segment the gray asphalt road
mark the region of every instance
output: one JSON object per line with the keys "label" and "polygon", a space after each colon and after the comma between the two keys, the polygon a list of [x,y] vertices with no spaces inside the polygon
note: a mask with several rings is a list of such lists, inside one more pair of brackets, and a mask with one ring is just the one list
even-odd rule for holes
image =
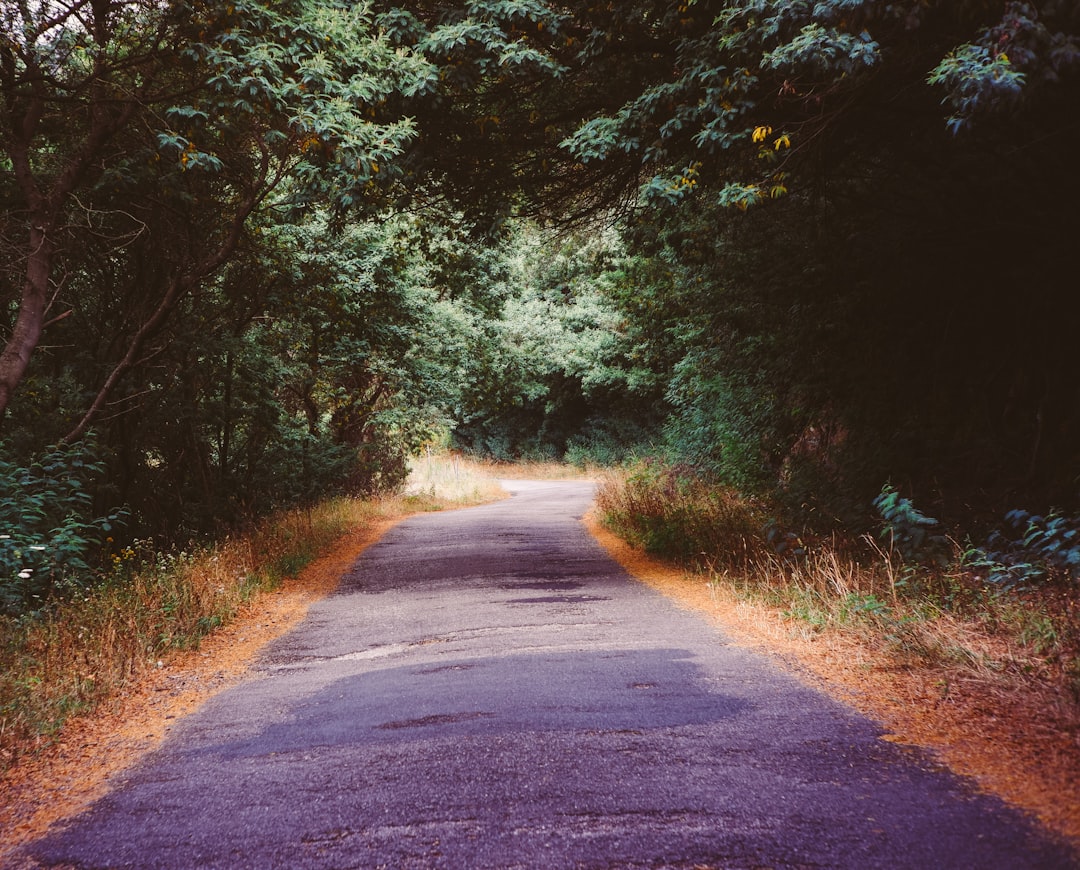
{"label": "gray asphalt road", "polygon": [[250,678],[180,723],[161,750],[130,772],[125,783],[62,831],[34,845],[30,854],[43,865],[84,867],[321,868],[788,868],[1040,868],[1077,866],[1076,857],[1050,841],[1024,818],[910,751],[881,740],[877,726],[796,682],[759,657],[730,644],[707,623],[626,577],[576,522],[592,498],[587,484],[511,482],[514,498],[490,506],[411,519],[365,553],[335,594],[314,608],[305,623],[270,647]]}

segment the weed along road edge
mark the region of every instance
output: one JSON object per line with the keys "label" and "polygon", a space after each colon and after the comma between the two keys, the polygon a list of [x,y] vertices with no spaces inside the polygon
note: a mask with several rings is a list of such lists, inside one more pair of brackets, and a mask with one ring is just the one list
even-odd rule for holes
{"label": "weed along road edge", "polygon": [[23,851],[28,866],[101,867],[327,868],[912,867],[1073,867],[1077,858],[1018,813],[915,752],[880,739],[878,726],[785,675],[760,656],[730,643],[709,623],[631,579],[592,539],[579,521],[593,497],[588,483],[506,481],[513,498],[479,507],[417,516],[393,528],[358,560],[335,593],[314,605],[301,625],[267,647],[249,677],[179,723],[161,748],[130,770],[89,810]]}

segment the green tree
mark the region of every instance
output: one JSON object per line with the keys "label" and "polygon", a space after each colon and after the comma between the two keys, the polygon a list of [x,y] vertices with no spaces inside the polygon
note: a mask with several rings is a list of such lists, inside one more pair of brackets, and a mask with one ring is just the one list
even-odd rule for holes
{"label": "green tree", "polygon": [[659,420],[650,409],[652,381],[637,377],[642,370],[633,363],[621,316],[608,300],[606,289],[623,257],[622,246],[613,230],[554,236],[527,225],[518,227],[500,253],[510,285],[495,295],[503,300],[497,316],[473,322],[470,332],[476,350],[462,380],[468,384],[456,417],[455,440],[469,449],[509,458],[527,454],[563,457],[569,448],[574,455],[603,454],[609,458],[648,438]]}
{"label": "green tree", "polygon": [[12,327],[0,356],[0,413],[5,412],[46,326],[63,315],[65,277],[80,268],[66,256],[70,248],[107,239],[117,253],[151,228],[139,213],[151,204],[175,217],[154,241],[163,251],[183,253],[161,271],[143,318],[132,322],[124,346],[70,435],[77,438],[101,411],[121,378],[146,355],[146,345],[180,302],[237,253],[247,220],[275,194],[295,205],[329,199],[337,209],[349,208],[391,183],[396,174],[393,161],[414,134],[409,119],[371,120],[372,107],[394,92],[417,94],[435,77],[431,64],[380,39],[367,8],[308,0],[272,5],[241,1],[234,3],[76,3],[4,4],[0,72],[4,103],[0,140],[7,161],[4,238],[17,270],[6,275]]}

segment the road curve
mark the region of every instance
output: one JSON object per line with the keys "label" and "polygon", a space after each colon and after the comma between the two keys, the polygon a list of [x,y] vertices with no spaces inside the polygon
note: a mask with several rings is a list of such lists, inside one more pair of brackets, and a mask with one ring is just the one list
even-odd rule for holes
{"label": "road curve", "polygon": [[910,750],[882,741],[878,726],[797,682],[755,654],[729,643],[710,625],[632,580],[594,543],[578,521],[593,495],[585,482],[509,482],[513,498],[483,507],[415,517],[395,528],[360,558],[335,594],[313,607],[305,623],[267,648],[249,678],[179,723],[161,749],[124,775],[113,791],[66,827],[29,846],[24,857],[36,866],[175,868],[1013,868],[1077,867],[1077,857],[1016,812]]}

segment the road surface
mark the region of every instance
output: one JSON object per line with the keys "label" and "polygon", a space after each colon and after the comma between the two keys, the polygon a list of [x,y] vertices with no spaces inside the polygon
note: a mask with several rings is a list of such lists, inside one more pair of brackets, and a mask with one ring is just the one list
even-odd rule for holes
{"label": "road surface", "polygon": [[396,527],[361,557],[336,593],[313,607],[304,624],[269,647],[248,679],[180,722],[161,749],[126,774],[123,783],[67,827],[29,847],[29,858],[41,866],[175,868],[1030,868],[1076,867],[1076,858],[1020,815],[914,752],[881,740],[878,726],[806,687],[759,656],[727,642],[714,627],[626,576],[577,522],[593,495],[585,482],[514,482],[509,500],[468,510],[418,516]]}

